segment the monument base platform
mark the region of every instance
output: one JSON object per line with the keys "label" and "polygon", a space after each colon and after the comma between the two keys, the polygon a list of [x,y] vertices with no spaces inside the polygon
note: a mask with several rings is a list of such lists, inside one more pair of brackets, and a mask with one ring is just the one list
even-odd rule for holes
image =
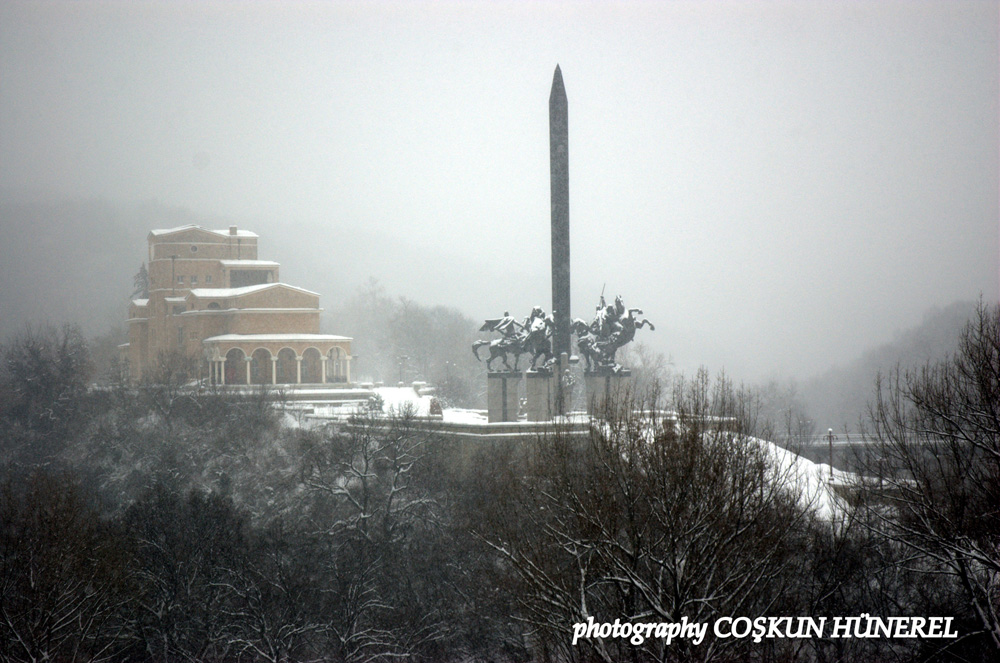
{"label": "monument base platform", "polygon": [[525,373],[526,383],[527,421],[547,421],[552,420],[555,413],[557,390],[556,377],[552,372],[546,371],[529,371]]}
{"label": "monument base platform", "polygon": [[489,423],[517,421],[519,405],[518,392],[522,375],[521,371],[507,371],[503,372],[491,372],[487,374],[487,414]]}
{"label": "monument base platform", "polygon": [[612,369],[599,369],[594,371],[585,371],[584,377],[586,387],[587,413],[592,415],[600,413],[606,408],[608,399],[613,399],[623,394],[624,382],[632,373],[626,369],[620,369],[616,371]]}

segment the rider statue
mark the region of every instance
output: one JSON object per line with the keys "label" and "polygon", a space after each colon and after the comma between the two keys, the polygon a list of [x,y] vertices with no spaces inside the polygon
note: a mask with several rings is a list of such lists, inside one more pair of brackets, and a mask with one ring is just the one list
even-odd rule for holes
{"label": "rider statue", "polygon": [[[502,318],[487,319],[479,331],[500,333],[501,338],[490,341],[481,340],[474,343],[472,348],[475,355],[479,360],[478,349],[489,345],[490,355],[486,362],[488,371],[493,371],[492,362],[499,358],[508,371],[516,371],[520,354],[532,354],[531,369],[536,369],[537,360],[544,356],[544,363],[538,368],[547,370],[552,361],[551,339],[555,323],[552,316],[547,316],[540,306],[535,306],[523,322],[519,324],[506,310]],[[514,355],[513,367],[508,361],[508,355]]]}
{"label": "rider statue", "polygon": [[526,330],[530,330],[533,322],[537,319],[544,319],[545,315],[542,308],[539,306],[534,306],[531,311],[522,324],[522,328]]}
{"label": "rider statue", "polygon": [[519,331],[523,329],[523,326],[516,321],[513,317],[511,317],[508,311],[504,311],[503,317],[498,321],[494,327],[494,330],[498,332],[506,339],[515,339]]}
{"label": "rider statue", "polygon": [[581,356],[585,359],[588,370],[609,370],[620,371],[622,367],[615,362],[617,350],[633,340],[637,329],[647,326],[652,330],[656,329],[650,321],[634,317],[643,314],[642,310],[637,308],[627,309],[620,295],[616,297],[614,305],[607,305],[602,292],[593,322],[589,325],[581,319],[574,320],[572,327],[578,338],[578,348]]}

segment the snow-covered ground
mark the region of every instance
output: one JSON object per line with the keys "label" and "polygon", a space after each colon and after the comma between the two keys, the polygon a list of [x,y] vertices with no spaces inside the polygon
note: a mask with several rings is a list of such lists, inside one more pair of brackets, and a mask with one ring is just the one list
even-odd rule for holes
{"label": "snow-covered ground", "polygon": [[460,424],[469,424],[473,425],[480,424],[484,425],[488,423],[488,415],[486,410],[465,409],[457,408],[449,408],[443,410],[443,420],[446,422]]}
{"label": "snow-covered ground", "polygon": [[[829,464],[813,462],[764,439],[749,438],[746,443],[761,445],[774,464],[775,478],[791,483],[800,492],[803,505],[815,510],[818,517],[828,521],[836,521],[844,514],[846,507],[844,500],[836,492],[835,487],[850,485],[854,477],[852,473],[830,468]],[[373,392],[382,399],[384,412],[400,412],[411,407],[416,416],[430,417],[432,394],[419,392],[412,387],[376,387]],[[446,423],[480,425],[487,425],[487,413],[483,410],[449,408],[443,410],[442,421]],[[333,418],[346,417],[365,406],[366,402],[332,405],[315,405],[314,414],[322,418]],[[297,426],[302,418],[287,417],[286,425]]]}
{"label": "snow-covered ground", "polygon": [[750,437],[748,442],[762,445],[774,464],[776,476],[792,484],[800,491],[802,504],[814,509],[817,516],[826,521],[837,521],[845,514],[846,502],[835,492],[835,486],[850,485],[855,477],[852,473],[832,468],[826,463],[816,463],[783,448],[771,442]]}
{"label": "snow-covered ground", "polygon": [[374,389],[377,396],[382,397],[384,412],[402,412],[406,407],[411,407],[416,416],[429,416],[432,396],[428,394],[421,395],[412,387],[378,387]]}

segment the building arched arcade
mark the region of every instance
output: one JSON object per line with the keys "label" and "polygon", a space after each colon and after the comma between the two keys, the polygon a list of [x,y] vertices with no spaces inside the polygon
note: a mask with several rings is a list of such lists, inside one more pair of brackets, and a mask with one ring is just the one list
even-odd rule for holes
{"label": "building arched arcade", "polygon": [[203,341],[205,358],[208,362],[210,383],[220,385],[343,384],[350,383],[350,338],[332,335],[314,334],[266,334],[244,335],[231,334],[207,338]]}

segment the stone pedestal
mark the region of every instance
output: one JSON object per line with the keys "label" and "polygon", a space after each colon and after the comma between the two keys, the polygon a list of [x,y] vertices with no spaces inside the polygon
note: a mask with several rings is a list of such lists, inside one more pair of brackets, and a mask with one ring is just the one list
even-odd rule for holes
{"label": "stone pedestal", "polygon": [[488,372],[487,377],[488,387],[487,391],[488,423],[517,421],[519,401],[518,396],[519,383],[522,377],[522,372],[509,371],[507,372]]}
{"label": "stone pedestal", "polygon": [[529,371],[525,373],[526,385],[527,417],[528,421],[550,421],[555,413],[557,393],[557,378],[555,374],[545,371]]}
{"label": "stone pedestal", "polygon": [[585,377],[587,404],[587,412],[592,415],[600,413],[604,408],[608,398],[614,398],[622,393],[624,380],[632,375],[629,370],[623,369],[616,371],[609,369],[600,369],[593,371],[585,371]]}

